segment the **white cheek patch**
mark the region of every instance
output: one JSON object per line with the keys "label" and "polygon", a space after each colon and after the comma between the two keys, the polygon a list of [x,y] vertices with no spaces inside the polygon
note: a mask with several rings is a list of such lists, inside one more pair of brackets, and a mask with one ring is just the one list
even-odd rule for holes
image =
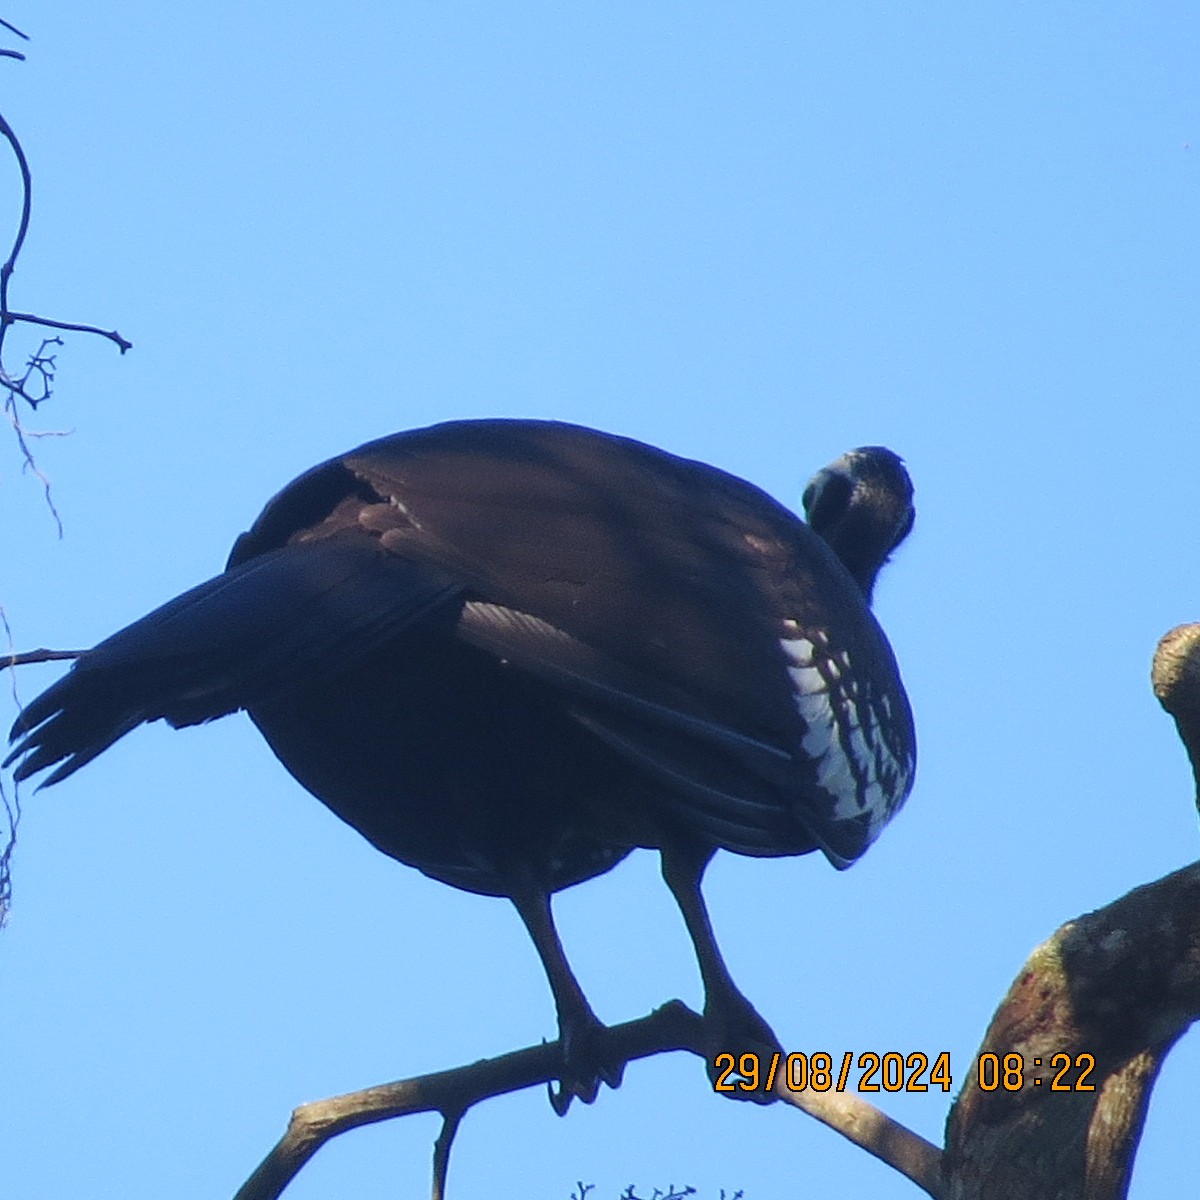
{"label": "white cheek patch", "polygon": [[[895,748],[884,727],[892,718],[891,697],[871,695],[853,673],[845,651],[831,651],[818,633],[813,638],[802,636],[781,639],[797,709],[807,728],[800,747],[815,765],[818,785],[830,798],[829,818],[833,821],[867,820],[867,842],[872,841],[905,799],[911,786],[913,765],[910,754]],[[800,632],[794,621],[785,622],[786,633]]]}

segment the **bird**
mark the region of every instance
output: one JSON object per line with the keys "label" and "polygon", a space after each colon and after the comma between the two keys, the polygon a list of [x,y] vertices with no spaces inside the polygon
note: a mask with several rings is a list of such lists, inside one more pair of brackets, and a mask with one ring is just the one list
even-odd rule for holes
{"label": "bird", "polygon": [[610,870],[637,847],[655,849],[697,954],[709,1046],[778,1045],[771,1028],[737,987],[721,957],[700,886],[704,870],[718,849],[755,857],[819,853],[840,870],[859,858],[910,794],[917,759],[913,718],[894,654],[870,607],[877,574],[914,525],[913,486],[900,457],[878,445],[852,450],[815,475],[801,497],[806,520],[742,478],[628,438],[554,420],[454,420],[381,438],[312,468],[284,487],[235,543],[224,571],[99,643],[22,711],[9,735],[18,782],[51,768],[41,786],[60,783],[138,725],[161,719],[178,729],[245,710],[291,776],[383,853],[457,889],[510,899],[529,932],[550,984],[558,1019],[561,1073],[550,1093],[556,1112],[620,1083],[622,1068],[569,963],[552,918],[551,895]]}

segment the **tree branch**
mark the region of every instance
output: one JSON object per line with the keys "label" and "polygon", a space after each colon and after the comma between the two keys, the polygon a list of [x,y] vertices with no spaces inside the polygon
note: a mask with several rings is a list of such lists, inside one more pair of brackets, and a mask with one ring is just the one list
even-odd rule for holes
{"label": "tree branch", "polygon": [[29,37],[18,28],[5,19],[0,18],[0,25],[22,39],[28,41]]}
{"label": "tree branch", "polygon": [[32,186],[31,172],[22,145],[8,122],[0,114],[0,134],[9,144],[17,161],[22,183],[22,199],[21,212],[16,233],[8,257],[0,267],[0,362],[3,358],[3,345],[9,322],[8,290],[11,277],[28,231],[31,214]]}
{"label": "tree branch", "polygon": [[942,1150],[858,1096],[834,1091],[789,1091],[781,1080],[777,1080],[773,1091],[781,1099],[825,1124],[903,1175],[936,1200],[943,1198]]}
{"label": "tree branch", "polygon": [[[449,1070],[386,1084],[300,1106],[293,1114],[285,1135],[236,1194],[236,1200],[276,1200],[298,1172],[326,1141],[356,1127],[417,1113],[464,1114],[473,1105],[488,1098],[531,1087],[549,1086],[561,1069],[561,1049],[555,1041]],[[679,1049],[700,1053],[702,1018],[677,1001],[666,1004],[646,1017],[611,1028],[611,1053],[628,1061]]]}
{"label": "tree branch", "polygon": [[1154,692],[1164,709],[1175,718],[1177,730],[1188,754],[1196,784],[1196,802],[1200,810],[1200,624],[1185,624],[1172,629],[1158,643],[1152,665],[1152,684]]}
{"label": "tree branch", "polygon": [[[4,408],[14,432],[24,464],[42,483],[47,504],[56,524],[59,536],[63,534],[62,522],[52,499],[50,481],[39,468],[28,444],[29,432],[22,427],[18,411],[18,401],[23,400],[34,410],[50,396],[54,369],[54,358],[45,354],[48,345],[62,344],[59,338],[43,339],[41,347],[27,362],[23,374],[11,374],[5,365],[5,344],[9,329],[18,322],[56,329],[78,331],[103,337],[115,343],[123,355],[133,345],[115,331],[106,331],[92,325],[64,322],[27,313],[13,313],[9,304],[10,282],[28,233],[32,206],[32,174],[22,144],[7,120],[0,113],[0,138],[7,142],[16,160],[21,182],[21,210],[15,234],[7,257],[0,266],[0,388],[5,389]],[[25,34],[9,23],[0,19],[0,25],[15,35],[28,40]],[[0,48],[0,56],[24,60],[24,55],[16,51]]]}
{"label": "tree branch", "polygon": [[67,331],[89,333],[108,339],[117,345],[121,354],[132,348],[133,343],[123,337],[115,330],[107,331],[93,325],[65,322],[32,314],[9,311],[6,319],[11,323],[22,322]]}
{"label": "tree branch", "polygon": [[[461,1119],[470,1107],[488,1098],[531,1087],[550,1086],[561,1069],[561,1048],[555,1041],[450,1070],[386,1084],[301,1106],[293,1114],[286,1133],[236,1194],[235,1200],[275,1200],[324,1143],[350,1129],[415,1113],[440,1112],[445,1120],[435,1148],[433,1194],[436,1200],[443,1196],[450,1143]],[[776,1096],[818,1119],[907,1176],[937,1198],[939,1150],[860,1098],[817,1092],[787,1092],[781,1072],[772,1090]],[[676,999],[645,1017],[610,1028],[605,1050],[611,1061],[626,1063],[657,1054],[683,1050],[705,1058],[704,1019]]]}
{"label": "tree branch", "polygon": [[[1135,890],[1106,907],[1067,923],[1033,953],[994,1016],[979,1053],[998,1057],[998,1073],[986,1073],[984,1091],[979,1070],[973,1070],[949,1117],[946,1146],[947,1200],[1004,1200],[1017,1195],[1072,1200],[1118,1200],[1125,1196],[1151,1090],[1166,1052],[1200,1014],[1200,866],[1199,862]],[[1019,1074],[1004,1076],[1009,1062]]]}
{"label": "tree branch", "polygon": [[[998,1056],[985,1092],[978,1064],[949,1114],[944,1162],[947,1179],[946,1200],[1007,1200],[1012,1196],[1052,1197],[1056,1200],[1121,1200],[1125,1197],[1154,1082],[1169,1050],[1200,1014],[1200,862],[1132,891],[1108,906],[1069,922],[1033,953],[992,1020],[979,1053]],[[1154,693],[1173,718],[1192,764],[1200,803],[1200,624],[1176,627],[1160,640],[1151,671]],[[1004,1076],[1006,1055],[1020,1073]]]}
{"label": "tree branch", "polygon": [[82,656],[87,651],[81,650],[54,650],[46,648],[40,648],[33,651],[0,656],[0,670],[21,666],[56,661],[73,660]]}

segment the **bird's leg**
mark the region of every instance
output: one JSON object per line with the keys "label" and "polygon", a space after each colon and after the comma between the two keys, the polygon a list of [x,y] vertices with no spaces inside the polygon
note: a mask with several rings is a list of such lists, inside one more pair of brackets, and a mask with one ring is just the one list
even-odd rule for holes
{"label": "bird's leg", "polygon": [[564,1064],[560,1090],[550,1092],[551,1103],[558,1115],[565,1114],[573,1096],[589,1104],[595,1100],[601,1080],[613,1088],[620,1086],[624,1064],[606,1062],[603,1051],[607,1028],[595,1015],[570,967],[554,924],[549,893],[532,888],[513,893],[512,899],[534,943],[547,975],[555,1000]]}
{"label": "bird's leg", "polygon": [[[661,856],[663,878],[677,901],[695,949],[705,992],[704,1012],[707,1071],[714,1082],[718,1074],[715,1060],[718,1054],[731,1053],[736,1059],[744,1052],[779,1050],[779,1041],[772,1029],[734,983],[717,945],[701,888],[703,873],[713,854],[712,849],[691,845],[681,839],[662,849]],[[741,1098],[763,1100],[763,1093],[746,1093],[739,1090],[733,1094]]]}

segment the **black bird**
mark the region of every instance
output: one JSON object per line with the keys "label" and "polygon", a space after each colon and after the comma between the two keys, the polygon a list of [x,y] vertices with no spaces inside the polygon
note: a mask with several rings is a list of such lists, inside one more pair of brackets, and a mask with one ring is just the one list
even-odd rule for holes
{"label": "black bird", "polygon": [[895,659],[868,606],[877,571],[913,526],[912,487],[899,457],[879,446],[854,450],[816,475],[803,495],[808,525],[754,486],[720,470],[620,437],[553,421],[457,421],[386,437],[313,468],[283,489],[233,548],[226,570],[99,644],[23,711],[12,732],[17,780],[54,766],[45,784],[60,782],[140,723],[162,718],[179,728],[245,709],[294,778],[386,854],[460,889],[511,898],[530,932],[554,992],[565,1062],[556,1109],[620,1078],[604,1053],[604,1032],[567,963],[550,914],[550,894],[610,869],[636,846],[656,848],[699,957],[709,1041],[722,1049],[776,1041],[730,977],[719,954],[700,890],[701,875],[717,848],[760,857],[821,851],[839,869],[858,858],[909,794],[916,760],[912,718]]}

